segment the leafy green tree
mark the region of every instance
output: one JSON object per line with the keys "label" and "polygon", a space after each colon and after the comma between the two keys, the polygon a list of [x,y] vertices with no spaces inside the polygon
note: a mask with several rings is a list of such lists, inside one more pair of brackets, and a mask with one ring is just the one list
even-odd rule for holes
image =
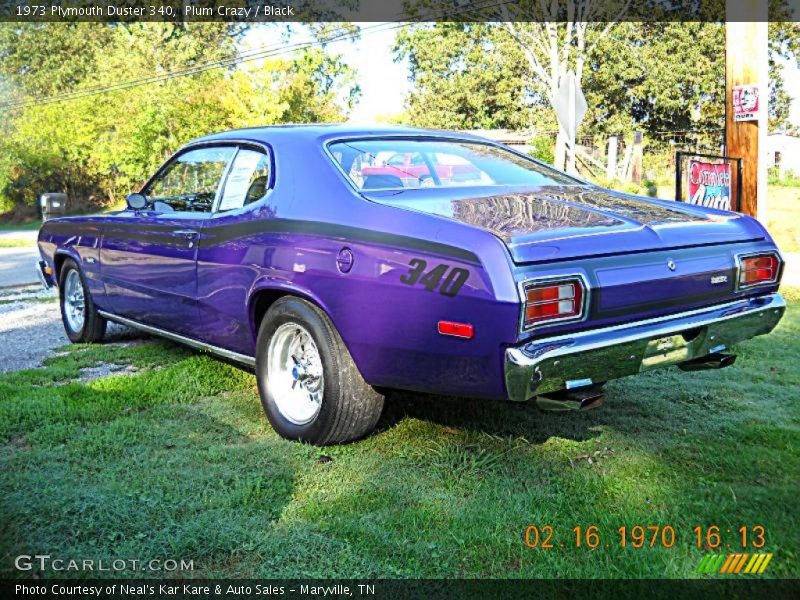
{"label": "leafy green tree", "polygon": [[[417,124],[453,128],[534,126],[548,131],[557,128],[551,104],[554,69],[573,68],[579,75],[589,108],[581,131],[585,134],[599,135],[626,134],[637,128],[648,133],[691,130],[721,130],[724,126],[725,102],[725,29],[722,23],[708,22],[621,22],[608,29],[598,25],[583,30],[582,52],[563,53],[571,34],[577,47],[577,32],[565,33],[570,24],[544,23],[493,23],[477,26],[443,23],[414,26],[398,35],[395,53],[409,58],[410,76],[416,87],[408,99],[408,118]],[[771,129],[788,127],[790,100],[785,91],[777,57],[797,61],[800,56],[800,24],[788,22],[770,24],[771,96]],[[470,49],[491,46],[493,54],[472,53]],[[519,40],[516,45],[502,42],[504,32]],[[513,92],[504,97],[496,91],[500,84]],[[501,108],[492,103],[496,97],[505,98]],[[518,120],[497,118],[492,115],[515,115]]]}
{"label": "leafy green tree", "polygon": [[785,88],[784,77],[784,68],[780,61],[793,62],[796,68],[800,68],[800,23],[789,21],[783,22],[772,22],[769,26],[770,33],[769,37],[770,49],[769,63],[770,81],[770,99],[769,104],[770,114],[769,125],[770,131],[784,130],[798,133],[798,126],[790,122],[791,98]]}
{"label": "leafy green tree", "polygon": [[529,106],[534,101],[524,80],[526,69],[521,51],[500,31],[491,25],[477,23],[432,23],[402,29],[396,39],[395,52],[396,58],[409,57],[410,78],[416,86],[407,100],[406,114],[409,122],[417,126],[442,127],[462,129],[503,128],[515,129],[528,126],[530,118]]}
{"label": "leafy green tree", "polygon": [[[0,91],[4,91],[3,101],[27,101],[20,107],[12,108],[0,127],[0,213],[13,211],[18,217],[33,212],[38,194],[45,191],[67,191],[72,211],[116,203],[137,186],[175,149],[192,138],[220,129],[297,121],[342,120],[359,94],[353,71],[339,57],[311,48],[295,56],[202,71],[182,77],[167,77],[171,73],[232,56],[242,29],[228,24],[135,23],[120,25],[82,23],[68,26],[49,24],[33,27],[1,24],[0,30],[0,74]],[[161,75],[163,80],[92,95],[93,90]],[[78,91],[90,94],[58,102],[44,102],[55,94]],[[53,48],[65,53],[52,60]],[[66,57],[76,53],[76,65]]]}

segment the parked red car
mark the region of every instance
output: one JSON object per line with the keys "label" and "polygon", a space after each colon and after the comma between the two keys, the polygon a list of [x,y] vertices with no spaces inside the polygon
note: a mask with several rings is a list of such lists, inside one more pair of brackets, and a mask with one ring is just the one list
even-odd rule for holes
{"label": "parked red car", "polygon": [[378,156],[374,158],[375,166],[362,166],[361,171],[365,189],[424,187],[439,185],[443,182],[451,184],[477,184],[484,183],[481,172],[468,162],[454,155],[435,153],[427,157],[418,152],[396,153],[383,160]]}

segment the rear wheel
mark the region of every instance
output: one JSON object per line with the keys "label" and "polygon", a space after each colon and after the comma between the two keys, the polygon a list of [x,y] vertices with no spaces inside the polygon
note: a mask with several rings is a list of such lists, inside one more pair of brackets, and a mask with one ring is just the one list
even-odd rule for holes
{"label": "rear wheel", "polygon": [[62,319],[67,336],[74,343],[93,343],[102,341],[106,331],[107,321],[99,315],[94,305],[83,275],[74,259],[66,259],[61,268],[59,279],[59,294]]}
{"label": "rear wheel", "polygon": [[257,344],[257,380],[263,407],[274,429],[284,438],[304,441],[319,445],[341,443],[362,437],[373,429],[381,414],[384,397],[363,380],[341,338],[324,312],[314,305],[300,298],[287,296],[276,301],[266,314],[260,326]]}

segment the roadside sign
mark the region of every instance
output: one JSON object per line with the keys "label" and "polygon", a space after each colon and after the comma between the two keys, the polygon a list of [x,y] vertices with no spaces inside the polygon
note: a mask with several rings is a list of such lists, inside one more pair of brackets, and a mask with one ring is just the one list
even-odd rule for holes
{"label": "roadside sign", "polygon": [[684,152],[678,151],[676,155],[676,200],[700,206],[732,211],[741,210],[741,188],[742,158]]}
{"label": "roadside sign", "polygon": [[555,102],[555,110],[559,121],[569,141],[574,140],[579,126],[586,114],[588,107],[585,96],[577,81],[575,72],[569,71],[562,75],[556,95]]}
{"label": "roadside sign", "polygon": [[733,120],[737,122],[758,120],[760,107],[759,96],[759,86],[754,84],[735,86],[732,92],[733,114]]}
{"label": "roadside sign", "polygon": [[687,203],[701,206],[727,210],[731,210],[731,162],[726,162],[719,163],[697,158],[691,158],[688,163],[687,170],[688,174]]}

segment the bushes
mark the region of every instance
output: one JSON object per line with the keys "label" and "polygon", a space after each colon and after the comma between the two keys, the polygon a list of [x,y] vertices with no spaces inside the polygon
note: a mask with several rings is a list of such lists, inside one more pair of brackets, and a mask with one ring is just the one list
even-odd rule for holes
{"label": "bushes", "polygon": [[537,136],[527,144],[533,149],[529,151],[529,155],[541,161],[551,165],[553,164],[555,159],[553,139],[549,136]]}
{"label": "bushes", "polygon": [[768,172],[768,184],[777,186],[788,187],[800,187],[800,175],[796,174],[793,170],[786,170],[781,173],[780,169],[776,167],[771,167]]}

